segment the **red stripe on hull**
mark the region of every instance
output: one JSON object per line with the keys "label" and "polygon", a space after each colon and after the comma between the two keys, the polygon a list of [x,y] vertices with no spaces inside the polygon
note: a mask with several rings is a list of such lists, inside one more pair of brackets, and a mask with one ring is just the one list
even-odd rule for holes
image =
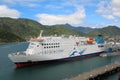
{"label": "red stripe on hull", "polygon": [[27,64],[19,63],[17,63],[16,66],[16,68],[25,67],[25,66],[29,66],[30,64],[25,63]]}
{"label": "red stripe on hull", "polygon": [[23,63],[14,63],[16,64],[16,68],[19,68],[29,66],[40,64],[40,62],[27,62]]}
{"label": "red stripe on hull", "polygon": [[26,67],[29,66],[42,64],[46,64],[52,62],[56,62],[54,61],[46,61],[40,62],[42,61],[39,61],[35,62],[26,62],[18,63],[14,63],[16,64],[16,68]]}

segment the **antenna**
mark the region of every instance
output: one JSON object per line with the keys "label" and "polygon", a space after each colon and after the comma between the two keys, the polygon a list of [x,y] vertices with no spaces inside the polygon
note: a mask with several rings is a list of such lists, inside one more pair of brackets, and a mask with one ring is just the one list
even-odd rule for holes
{"label": "antenna", "polygon": [[39,37],[42,37],[43,30],[41,30],[40,33]]}

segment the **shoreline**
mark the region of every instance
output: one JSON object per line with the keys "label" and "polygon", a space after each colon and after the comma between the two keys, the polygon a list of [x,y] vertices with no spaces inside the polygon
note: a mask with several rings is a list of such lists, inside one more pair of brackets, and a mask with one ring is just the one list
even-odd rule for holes
{"label": "shoreline", "polygon": [[23,42],[15,42],[5,43],[1,43],[0,41],[0,46],[3,45],[13,44],[22,43],[26,43],[27,41]]}

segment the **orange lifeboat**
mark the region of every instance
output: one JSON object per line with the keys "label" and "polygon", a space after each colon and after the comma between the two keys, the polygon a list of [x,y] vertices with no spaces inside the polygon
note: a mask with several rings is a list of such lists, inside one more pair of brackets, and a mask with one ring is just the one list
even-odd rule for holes
{"label": "orange lifeboat", "polygon": [[95,41],[93,39],[89,39],[86,41],[88,44],[91,44]]}
{"label": "orange lifeboat", "polygon": [[44,38],[30,38],[31,41],[44,41]]}

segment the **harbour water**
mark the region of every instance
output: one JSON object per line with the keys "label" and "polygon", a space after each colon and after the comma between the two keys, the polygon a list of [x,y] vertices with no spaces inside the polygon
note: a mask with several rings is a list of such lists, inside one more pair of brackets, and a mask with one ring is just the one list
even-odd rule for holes
{"label": "harbour water", "polygon": [[[23,51],[27,48],[28,44],[29,43],[15,43],[13,44],[4,44],[0,45],[0,80],[62,80],[66,78],[71,77],[83,72],[88,71],[92,69],[94,69],[108,64],[112,63],[116,61],[120,61],[120,57],[119,56],[111,57],[106,57],[102,58],[100,57],[96,57],[80,60],[66,62],[62,62],[58,63],[57,62],[52,64],[48,64],[33,66],[29,67],[21,68],[16,69],[14,63],[11,62],[8,58],[8,54],[11,53],[19,51]],[[103,80],[117,80],[117,75],[118,73],[115,74]]]}

